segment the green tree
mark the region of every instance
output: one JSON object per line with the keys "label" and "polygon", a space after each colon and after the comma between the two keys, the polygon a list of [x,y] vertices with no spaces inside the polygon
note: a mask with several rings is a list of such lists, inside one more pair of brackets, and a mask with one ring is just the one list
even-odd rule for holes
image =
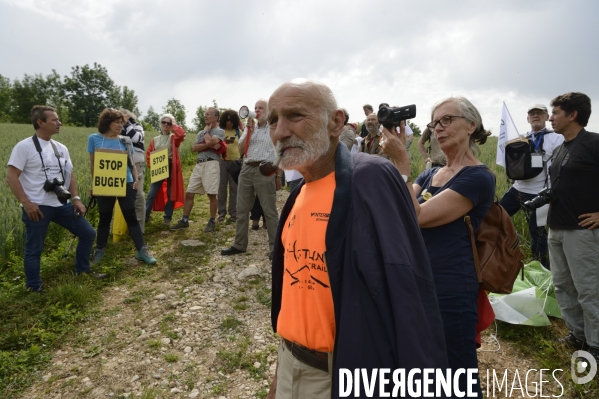
{"label": "green tree", "polygon": [[77,125],[89,127],[97,124],[98,118],[103,109],[108,107],[111,101],[114,101],[115,93],[115,84],[108,74],[107,69],[96,63],[91,67],[85,64],[83,67],[77,66],[72,68],[71,77],[65,77],[65,82],[64,84],[68,98],[69,114],[71,121]]}
{"label": "green tree", "polygon": [[150,106],[147,112],[145,117],[142,120],[142,125],[144,126],[144,130],[148,130],[147,126],[148,127],[151,127],[151,130],[159,130],[159,117],[160,117],[154,110],[152,106]]}
{"label": "green tree", "polygon": [[123,86],[122,91],[122,98],[121,107],[131,111],[139,118],[141,117],[141,113],[138,107],[138,97],[133,90],[128,88],[127,86]]}
{"label": "green tree", "polygon": [[46,105],[48,96],[46,88],[46,82],[41,74],[31,75],[25,74],[21,80],[15,79],[12,88],[12,121],[15,123],[30,123],[30,116],[31,110],[34,105]]}
{"label": "green tree", "polygon": [[10,79],[5,77],[0,74],[0,122],[5,123],[11,122],[12,98],[12,87],[10,81]]}
{"label": "green tree", "polygon": [[414,137],[418,137],[421,136],[421,131],[419,127],[415,124],[409,121],[408,120],[408,124],[412,130],[414,134]]}
{"label": "green tree", "polygon": [[205,125],[204,113],[208,107],[202,106],[200,106],[196,109],[195,116],[192,121],[193,125],[193,126],[192,130],[197,133],[201,131],[201,130]]}
{"label": "green tree", "polygon": [[53,69],[51,74],[46,77],[47,104],[55,108],[58,116],[62,122],[66,124],[69,123],[69,115],[67,103],[67,94],[61,76]]}
{"label": "green tree", "polygon": [[175,118],[178,125],[182,126],[187,131],[186,123],[185,125],[186,113],[185,107],[178,99],[172,98],[167,101],[167,105],[163,109],[163,113],[168,113],[172,114]]}

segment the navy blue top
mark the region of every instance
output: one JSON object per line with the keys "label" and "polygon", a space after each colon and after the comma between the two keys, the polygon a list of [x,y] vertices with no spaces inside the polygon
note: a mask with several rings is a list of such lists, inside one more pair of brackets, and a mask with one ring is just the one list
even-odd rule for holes
{"label": "navy blue top", "polygon": [[[431,228],[420,228],[429,255],[437,291],[470,291],[478,289],[479,284],[477,280],[470,239],[467,227],[462,215],[455,220],[447,224]],[[442,187],[431,187],[432,178],[439,168],[429,169],[422,173],[414,182],[422,188],[417,198],[420,203],[424,203],[422,193],[426,190],[434,196],[446,189],[451,189],[472,201],[474,207],[469,213],[475,234],[481,222],[489,210],[494,199],[495,187],[495,178],[485,165],[464,167]]]}

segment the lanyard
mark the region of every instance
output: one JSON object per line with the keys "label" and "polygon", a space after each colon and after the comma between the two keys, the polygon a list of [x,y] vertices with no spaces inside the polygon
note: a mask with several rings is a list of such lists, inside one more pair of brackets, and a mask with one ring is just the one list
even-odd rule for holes
{"label": "lanyard", "polygon": [[535,139],[535,134],[534,132],[530,133],[532,134],[532,139],[534,146],[534,151],[535,153],[538,152],[541,142],[543,138],[544,132],[545,134],[545,129],[544,129],[539,132],[537,132],[537,135]]}

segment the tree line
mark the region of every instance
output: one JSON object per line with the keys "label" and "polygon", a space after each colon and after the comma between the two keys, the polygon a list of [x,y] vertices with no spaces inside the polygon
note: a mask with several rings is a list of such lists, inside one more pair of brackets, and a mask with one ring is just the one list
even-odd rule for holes
{"label": "tree line", "polygon": [[[143,117],[138,107],[138,97],[133,89],[126,86],[119,86],[110,77],[106,68],[96,62],[92,66],[88,65],[72,67],[70,75],[62,77],[54,70],[45,77],[41,74],[29,75],[25,74],[22,79],[16,79],[12,81],[0,74],[0,123],[30,123],[30,111],[33,106],[39,104],[46,104],[55,108],[59,117],[64,124],[79,126],[92,127],[97,125],[99,114],[106,108],[124,108],[133,112],[146,130],[159,130],[159,115],[151,105]],[[174,115],[178,123],[187,130],[198,131],[204,126],[204,119],[203,114],[207,107],[202,105],[197,109],[192,128],[188,129],[185,123],[186,115],[186,108],[178,99],[170,98],[162,109],[162,113],[170,113]],[[217,102],[213,101],[215,107]]]}

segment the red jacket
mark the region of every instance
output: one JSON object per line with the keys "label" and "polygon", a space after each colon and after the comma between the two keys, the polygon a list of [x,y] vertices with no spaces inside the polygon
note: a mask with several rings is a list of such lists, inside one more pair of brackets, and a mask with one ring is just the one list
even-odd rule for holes
{"label": "red jacket", "polygon": [[[172,168],[170,172],[171,186],[171,193],[170,198],[174,203],[174,209],[178,209],[184,205],[185,196],[184,189],[181,163],[179,153],[179,146],[185,139],[186,133],[183,128],[177,125],[173,125],[173,135],[171,136],[172,156]],[[153,211],[164,211],[164,208],[167,201],[167,180],[165,179],[162,184],[162,188],[158,192],[152,208]],[[150,154],[155,148],[154,140],[152,140],[146,151],[146,162],[149,168],[150,166]]]}

